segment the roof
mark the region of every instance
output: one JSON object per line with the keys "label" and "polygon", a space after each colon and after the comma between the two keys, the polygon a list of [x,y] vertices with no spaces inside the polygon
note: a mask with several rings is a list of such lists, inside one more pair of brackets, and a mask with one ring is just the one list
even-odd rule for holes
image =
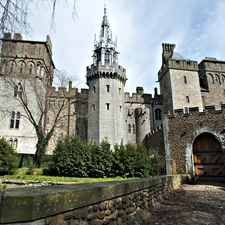
{"label": "roof", "polygon": [[170,56],[169,57],[169,58],[179,60],[187,60],[177,52],[172,52]]}

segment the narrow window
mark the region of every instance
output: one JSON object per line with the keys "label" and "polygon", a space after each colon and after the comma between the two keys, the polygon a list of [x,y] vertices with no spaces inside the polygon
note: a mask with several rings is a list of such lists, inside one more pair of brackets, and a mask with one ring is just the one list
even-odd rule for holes
{"label": "narrow window", "polygon": [[23,71],[23,63],[21,63],[20,66],[20,70],[19,70],[21,74]]}
{"label": "narrow window", "polygon": [[107,92],[109,92],[110,88],[110,85],[106,85]]}
{"label": "narrow window", "polygon": [[107,62],[107,64],[110,60],[110,53],[107,51],[105,54],[105,62]]}
{"label": "narrow window", "polygon": [[224,77],[223,75],[221,79],[222,83],[224,83]]}
{"label": "narrow window", "polygon": [[18,139],[16,137],[14,140],[14,148],[17,148],[18,144]]}
{"label": "narrow window", "polygon": [[133,123],[133,133],[135,134],[136,133],[135,126]]}
{"label": "narrow window", "polygon": [[17,84],[14,88],[14,97],[17,97],[18,88]]}
{"label": "narrow window", "polygon": [[119,88],[119,95],[121,95],[121,88]]}
{"label": "narrow window", "polygon": [[187,84],[187,78],[188,77],[184,76],[184,83]]}
{"label": "narrow window", "polygon": [[13,72],[14,63],[12,62],[11,61],[10,68],[10,72]]}
{"label": "narrow window", "polygon": [[93,93],[96,93],[96,88],[97,87],[93,86]]}
{"label": "narrow window", "polygon": [[92,104],[92,106],[91,110],[94,111],[95,111],[95,104]]}
{"label": "narrow window", "polygon": [[225,96],[225,89],[224,91],[224,98]]}
{"label": "narrow window", "polygon": [[10,128],[14,128],[15,114],[15,112],[12,112],[11,117],[10,124]]}
{"label": "narrow window", "polygon": [[38,65],[36,69],[36,75],[39,76],[40,74],[40,65]]}
{"label": "narrow window", "polygon": [[184,114],[187,114],[188,112],[188,107],[185,107],[184,110]]}
{"label": "narrow window", "polygon": [[14,139],[10,138],[9,143],[12,147],[13,140]]}
{"label": "narrow window", "polygon": [[119,106],[120,110],[121,113],[122,111],[122,106]]}
{"label": "narrow window", "polygon": [[41,68],[41,77],[45,76],[44,75],[44,68]]}
{"label": "narrow window", "polygon": [[161,120],[161,110],[160,109],[156,109],[155,112],[155,119],[157,120]]}
{"label": "narrow window", "polygon": [[4,73],[5,73],[5,69],[6,67],[5,63],[3,63],[1,68],[1,72]]}
{"label": "narrow window", "polygon": [[18,93],[20,97],[22,97],[23,89],[21,84],[19,82],[18,87]]}
{"label": "narrow window", "polygon": [[32,73],[33,66],[34,65],[30,64],[29,69],[29,73]]}
{"label": "narrow window", "polygon": [[128,124],[128,133],[131,133],[131,124]]}
{"label": "narrow window", "polygon": [[16,121],[15,128],[18,129],[19,129],[20,121],[20,115],[19,111],[16,115]]}
{"label": "narrow window", "polygon": [[108,103],[106,103],[106,107],[108,111],[109,109],[110,104]]}
{"label": "narrow window", "polygon": [[186,96],[186,103],[190,103],[189,96]]}

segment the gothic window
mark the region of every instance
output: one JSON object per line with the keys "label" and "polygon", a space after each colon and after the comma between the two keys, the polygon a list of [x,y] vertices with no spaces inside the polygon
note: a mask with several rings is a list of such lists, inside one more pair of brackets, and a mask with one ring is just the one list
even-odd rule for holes
{"label": "gothic window", "polygon": [[16,115],[16,119],[15,128],[18,129],[19,129],[20,121],[20,115],[19,111]]}
{"label": "gothic window", "polygon": [[22,61],[20,64],[19,72],[22,73],[23,72],[24,64]]}
{"label": "gothic window", "polygon": [[216,73],[215,77],[215,81],[216,83],[220,83],[219,78],[219,77]]}
{"label": "gothic window", "polygon": [[221,79],[222,83],[224,83],[225,79],[223,75],[222,75]]}
{"label": "gothic window", "polygon": [[108,50],[105,54],[105,62],[108,62],[106,63],[110,62],[110,54]]}
{"label": "gothic window", "polygon": [[128,124],[128,133],[131,133],[131,124]]}
{"label": "gothic window", "polygon": [[108,111],[109,109],[110,104],[108,103],[106,103],[106,107]]}
{"label": "gothic window", "polygon": [[44,68],[42,66],[41,71],[41,77],[45,76],[44,75]]}
{"label": "gothic window", "polygon": [[184,76],[184,83],[187,84],[187,78],[188,77]]}
{"label": "gothic window", "polygon": [[135,125],[133,123],[133,132],[135,135],[136,132]]}
{"label": "gothic window", "polygon": [[190,101],[189,96],[186,96],[186,103],[190,103]]}
{"label": "gothic window", "polygon": [[107,92],[109,92],[110,88],[110,85],[106,85]]}
{"label": "gothic window", "polygon": [[96,57],[97,57],[97,61],[101,61],[101,54],[99,52]]}
{"label": "gothic window", "polygon": [[39,76],[40,74],[40,65],[38,65],[36,69],[36,76]]}
{"label": "gothic window", "polygon": [[11,117],[10,124],[10,128],[14,128],[19,129],[20,121],[20,114],[18,111],[16,115],[15,112],[12,112]]}
{"label": "gothic window", "polygon": [[14,97],[17,97],[19,95],[21,98],[23,91],[23,89],[21,84],[19,82],[19,84],[15,86],[14,91]]}
{"label": "gothic window", "polygon": [[14,62],[11,62],[10,65],[10,72],[13,72],[14,68]]}
{"label": "gothic window", "polygon": [[161,120],[161,110],[160,109],[156,109],[155,112],[155,119],[157,120]]}
{"label": "gothic window", "polygon": [[12,147],[13,141],[13,139],[11,138],[10,138],[9,143]]}
{"label": "gothic window", "polygon": [[5,71],[6,65],[4,61],[1,66],[1,72],[4,73],[5,73]]}
{"label": "gothic window", "polygon": [[212,74],[208,74],[210,75],[212,79],[212,83],[214,84],[214,78]]}
{"label": "gothic window", "polygon": [[16,137],[14,140],[14,148],[17,148],[18,144],[18,139]]}
{"label": "gothic window", "polygon": [[29,73],[32,73],[33,68],[33,64],[31,63],[30,62],[29,69]]}

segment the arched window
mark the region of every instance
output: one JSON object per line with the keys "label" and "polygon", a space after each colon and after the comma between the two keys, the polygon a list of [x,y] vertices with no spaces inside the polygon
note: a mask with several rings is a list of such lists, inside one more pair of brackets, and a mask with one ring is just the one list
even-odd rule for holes
{"label": "arched window", "polygon": [[221,82],[224,83],[225,81],[224,75],[222,75],[221,78]]}
{"label": "arched window", "polygon": [[42,66],[41,71],[41,77],[45,76],[44,75],[44,68]]}
{"label": "arched window", "polygon": [[131,124],[128,124],[128,133],[131,133]]}
{"label": "arched window", "polygon": [[14,91],[14,97],[17,97],[19,95],[21,97],[22,97],[23,89],[21,84],[19,82],[18,85],[15,86]]}
{"label": "arched window", "polygon": [[10,128],[14,128],[19,129],[20,121],[20,114],[18,111],[16,115],[15,112],[12,112],[11,117],[10,124]]}
{"label": "arched window", "polygon": [[14,62],[11,62],[10,65],[10,72],[13,72],[14,68]]}
{"label": "arched window", "polygon": [[135,135],[136,132],[135,125],[133,123],[133,132]]}
{"label": "arched window", "polygon": [[14,128],[15,118],[15,112],[12,112],[11,117],[10,124],[10,128]]}
{"label": "arched window", "polygon": [[33,68],[33,64],[31,62],[29,65],[29,73],[32,73]]}
{"label": "arched window", "polygon": [[18,129],[19,129],[20,121],[20,114],[21,113],[17,112],[16,117],[16,121],[15,128]]}
{"label": "arched window", "polygon": [[22,61],[20,64],[19,72],[22,73],[23,72],[24,64]]}
{"label": "arched window", "polygon": [[220,80],[218,75],[216,73],[215,77],[215,81],[216,83],[220,83]]}
{"label": "arched window", "polygon": [[9,143],[12,147],[13,141],[13,139],[11,138],[10,138]]}
{"label": "arched window", "polygon": [[40,74],[40,65],[37,65],[36,72],[36,76],[39,76]]}
{"label": "arched window", "polygon": [[16,137],[14,140],[14,148],[17,148],[18,144],[18,139]]}
{"label": "arched window", "polygon": [[157,120],[161,120],[161,109],[156,109],[155,112],[155,119]]}
{"label": "arched window", "polygon": [[214,78],[212,74],[208,74],[210,75],[212,79],[212,83],[214,84]]}

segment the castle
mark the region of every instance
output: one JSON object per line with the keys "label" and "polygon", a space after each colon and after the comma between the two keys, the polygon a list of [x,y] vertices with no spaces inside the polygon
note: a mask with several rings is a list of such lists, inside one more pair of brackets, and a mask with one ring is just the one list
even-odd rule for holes
{"label": "castle", "polygon": [[19,103],[17,94],[27,93],[26,99],[36,120],[42,115],[43,129],[48,133],[55,121],[56,116],[60,108],[60,115],[53,135],[46,150],[47,154],[51,154],[59,137],[67,135],[79,135],[84,141],[100,143],[104,139],[108,140],[112,146],[122,143],[131,143],[135,145],[145,145],[149,150],[154,149],[165,155],[167,173],[190,173],[201,177],[213,179],[222,179],[225,174],[222,146],[225,129],[225,62],[214,58],[205,58],[199,63],[185,58],[175,51],[175,44],[162,43],[162,65],[158,73],[158,79],[161,95],[155,87],[154,96],[144,93],[143,87],[136,87],[136,93],[129,94],[124,92],[124,87],[127,80],[126,69],[118,64],[117,42],[113,40],[107,15],[105,8],[99,39],[95,41],[93,59],[93,64],[86,69],[86,79],[89,89],[83,89],[79,92],[77,88],[73,88],[71,81],[68,88],[63,87],[56,89],[52,84],[55,67],[52,58],[52,44],[49,36],[47,36],[46,42],[23,40],[21,34],[15,34],[13,39],[10,33],[5,33],[2,41],[0,74],[1,102],[1,114],[0,134],[12,144],[17,152],[23,154],[34,154],[37,140],[34,127],[31,123],[26,110]]}

